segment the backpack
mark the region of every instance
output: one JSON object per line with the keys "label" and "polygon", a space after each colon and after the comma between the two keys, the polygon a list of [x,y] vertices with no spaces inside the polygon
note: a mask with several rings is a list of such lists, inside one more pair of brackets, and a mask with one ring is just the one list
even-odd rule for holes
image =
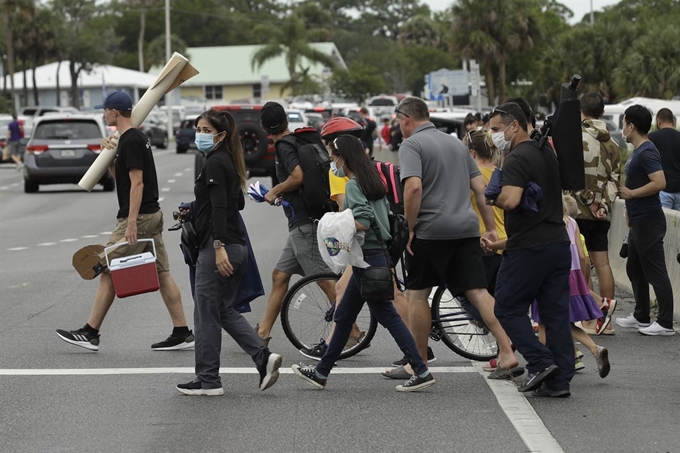
{"label": "backpack", "polygon": [[299,163],[303,173],[303,183],[300,189],[301,193],[306,205],[307,210],[311,218],[318,220],[327,212],[338,212],[338,204],[331,199],[329,175],[331,160],[327,152],[320,144],[314,143],[299,143],[294,133],[282,137],[280,140],[292,145],[296,148]]}
{"label": "backpack", "polygon": [[388,162],[375,161],[375,164],[380,177],[387,189],[386,197],[387,197],[392,213],[396,215],[404,213],[403,192],[403,188],[400,177],[400,171],[398,166]]}

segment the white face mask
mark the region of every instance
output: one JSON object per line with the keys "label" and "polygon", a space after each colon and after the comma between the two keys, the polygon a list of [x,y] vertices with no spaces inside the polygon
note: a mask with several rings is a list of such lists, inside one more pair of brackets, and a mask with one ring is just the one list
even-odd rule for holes
{"label": "white face mask", "polygon": [[624,133],[625,129],[628,125],[626,125],[622,130],[622,136],[625,142],[628,143],[628,136],[633,132],[631,131],[627,134]]}
{"label": "white face mask", "polygon": [[344,162],[343,165],[339,168],[338,169],[336,161],[331,161],[330,167],[332,172],[334,176],[341,178],[347,177],[346,176],[343,169],[344,165]]}
{"label": "white face mask", "polygon": [[[511,148],[511,140],[506,140],[504,135],[506,130],[511,126],[507,126],[505,130],[492,133],[491,136],[493,142],[497,149],[502,152],[508,152]],[[514,138],[514,133],[513,136]]]}

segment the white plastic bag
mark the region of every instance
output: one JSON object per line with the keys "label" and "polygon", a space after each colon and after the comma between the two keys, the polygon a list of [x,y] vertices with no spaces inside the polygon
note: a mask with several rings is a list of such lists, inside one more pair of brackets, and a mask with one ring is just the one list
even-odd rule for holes
{"label": "white plastic bag", "polygon": [[317,229],[317,240],[320,253],[325,263],[328,265],[332,272],[339,273],[343,272],[348,265],[356,266],[362,268],[366,268],[370,266],[363,260],[363,253],[356,235],[356,227],[353,215],[350,208],[338,213],[329,212],[324,215],[319,222]]}

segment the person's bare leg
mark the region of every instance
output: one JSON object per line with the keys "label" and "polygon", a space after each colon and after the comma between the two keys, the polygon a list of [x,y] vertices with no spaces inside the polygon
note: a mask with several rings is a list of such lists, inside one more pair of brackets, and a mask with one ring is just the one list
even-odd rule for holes
{"label": "person's bare leg", "polygon": [[409,316],[409,306],[405,295],[399,289],[395,281],[394,295],[395,295],[393,302],[395,309],[399,315],[406,326],[406,327],[410,329]]}
{"label": "person's bare leg", "polygon": [[263,319],[259,324],[258,335],[263,339],[267,339],[270,335],[272,328],[280,313],[283,300],[287,291],[291,276],[291,275],[278,270],[274,269],[272,276],[272,288]]}
{"label": "person's bare leg", "polygon": [[182,303],[181,295],[180,291],[169,271],[159,272],[160,292],[167,309],[170,315],[174,327],[183,327],[187,325]]}
{"label": "person's bare leg", "polygon": [[587,334],[581,329],[577,327],[572,323],[571,326],[571,330],[573,339],[579,342],[588,349],[595,358],[597,358],[597,346],[588,334]]}
{"label": "person's bare leg", "polygon": [[510,340],[497,319],[494,314],[494,299],[485,288],[479,288],[465,291],[465,295],[470,301],[479,311],[485,323],[496,339],[499,347],[499,365],[503,369],[510,369],[518,366],[519,362],[512,349]]}
{"label": "person's bare leg", "polygon": [[90,316],[87,323],[93,328],[99,330],[108,311],[113,303],[115,296],[115,291],[110,273],[106,272],[101,274],[97,291],[95,295],[94,302]]}
{"label": "person's bare leg", "polygon": [[415,341],[418,351],[422,358],[427,358],[427,351],[429,336],[432,326],[432,321],[430,308],[428,302],[428,298],[432,288],[418,290],[407,290],[406,295],[408,302],[408,314],[410,331]]}
{"label": "person's bare leg", "polygon": [[[614,299],[615,291],[615,286],[613,274],[609,261],[607,251],[591,251],[590,254],[598,278],[599,294],[601,298],[597,299],[598,305],[602,306],[602,298],[603,298]],[[597,329],[597,321],[595,320],[581,322],[583,326],[590,329]],[[604,330],[611,331],[613,328],[611,324]]]}

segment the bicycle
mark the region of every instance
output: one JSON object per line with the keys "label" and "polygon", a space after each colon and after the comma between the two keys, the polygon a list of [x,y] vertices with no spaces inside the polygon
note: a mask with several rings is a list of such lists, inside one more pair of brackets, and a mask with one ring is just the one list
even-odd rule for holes
{"label": "bicycle", "polygon": [[[327,338],[331,328],[336,305],[336,301],[331,302],[318,285],[318,281],[331,280],[335,283],[341,275],[330,273],[320,273],[301,278],[287,292],[282,303],[281,318],[284,332],[291,343],[298,349],[308,348],[315,344],[322,338]],[[431,339],[444,342],[451,350],[463,357],[478,361],[487,361],[497,356],[498,348],[495,339],[488,329],[473,319],[462,307],[458,299],[452,296],[445,286],[434,288],[430,298],[432,320]],[[365,303],[356,320],[359,329],[366,334],[353,346],[344,350],[338,358],[343,359],[350,357],[369,347],[377,329],[378,324]]]}

